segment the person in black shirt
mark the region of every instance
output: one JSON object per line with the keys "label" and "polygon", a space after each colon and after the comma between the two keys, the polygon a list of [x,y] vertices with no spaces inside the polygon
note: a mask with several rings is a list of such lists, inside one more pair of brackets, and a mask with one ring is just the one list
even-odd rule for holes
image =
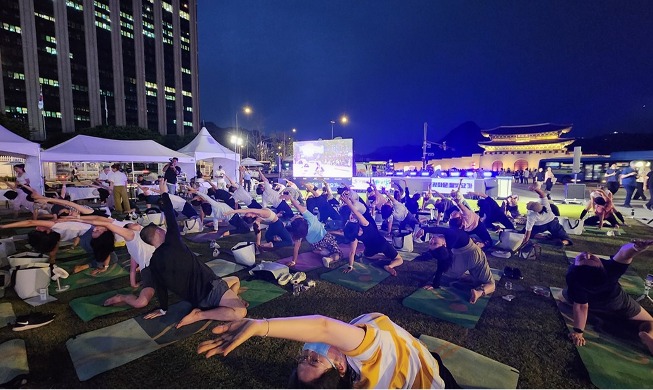
{"label": "person in black shirt", "polygon": [[651,166],[652,170],[651,170],[647,173],[646,184],[647,189],[648,187],[649,195],[649,199],[645,206],[648,210],[652,210],[653,212],[653,163],[651,163]]}
{"label": "person in black shirt", "polygon": [[344,236],[351,241],[351,248],[349,258],[349,266],[343,272],[347,273],[353,271],[356,251],[358,241],[361,241],[365,245],[364,256],[369,257],[382,253],[391,260],[390,264],[384,266],[384,269],[393,276],[397,275],[395,268],[403,264],[403,260],[393,245],[389,243],[379,231],[374,220],[370,220],[371,216],[367,213],[368,217],[366,217],[357,210],[353,205],[351,199],[347,196],[342,196],[341,199],[351,210],[359,222],[348,222],[343,229]]}
{"label": "person in black shirt", "polygon": [[181,168],[177,166],[178,160],[176,157],[170,159],[170,163],[167,164],[163,167],[164,177],[166,180],[168,188],[168,192],[172,194],[176,194],[177,177],[181,172]]}
{"label": "person in black shirt", "polygon": [[164,213],[168,230],[166,231],[153,224],[148,225],[142,229],[140,235],[144,242],[155,247],[149,266],[151,270],[155,289],[160,308],[146,315],[144,319],[151,319],[166,314],[168,307],[168,290],[172,291],[183,299],[191,303],[195,308],[178,323],[177,328],[202,320],[234,321],[244,318],[247,313],[246,305],[223,279],[219,278],[207,265],[198,260],[192,251],[186,246],[182,240],[172,204],[168,193],[162,193],[161,198],[161,208]]}
{"label": "person in black shirt", "polygon": [[562,292],[567,301],[573,305],[573,330],[569,335],[570,340],[577,346],[583,346],[586,342],[583,335],[583,331],[586,325],[589,311],[612,315],[640,323],[639,337],[653,355],[653,317],[623,290],[619,282],[620,277],[626,272],[634,257],[653,244],[653,240],[635,240],[622,246],[618,252],[609,259],[602,259],[586,251],[578,255],[566,274],[567,289]]}
{"label": "person in black shirt", "polygon": [[489,196],[483,193],[468,192],[468,194],[477,196],[480,198],[477,203],[479,207],[479,216],[486,227],[493,225],[496,222],[501,224],[504,228],[514,230],[514,225],[506,215],[505,213],[495,200]]}

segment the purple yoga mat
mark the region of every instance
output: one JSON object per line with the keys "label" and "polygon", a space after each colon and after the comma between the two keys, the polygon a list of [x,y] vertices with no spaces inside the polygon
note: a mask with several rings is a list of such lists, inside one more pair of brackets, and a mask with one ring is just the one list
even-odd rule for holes
{"label": "purple yoga mat", "polygon": [[[321,257],[317,254],[310,252],[305,252],[298,255],[298,259],[296,263],[291,269],[304,272],[310,271],[318,268],[323,267]],[[278,260],[279,263],[286,265],[291,262],[292,256],[286,258]]]}

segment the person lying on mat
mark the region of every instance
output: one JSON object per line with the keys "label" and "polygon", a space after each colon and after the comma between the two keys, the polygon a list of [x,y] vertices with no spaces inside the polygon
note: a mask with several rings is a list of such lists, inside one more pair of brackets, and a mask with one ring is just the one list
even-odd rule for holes
{"label": "person lying on mat", "polygon": [[[250,232],[250,226],[237,214],[226,214],[231,211],[235,210],[227,204],[222,202],[218,202],[206,194],[204,194],[190,187],[186,187],[187,191],[200,199],[201,205],[201,209],[204,215],[210,216],[213,220],[213,225],[214,231],[218,231],[219,227],[219,221],[227,221],[236,228],[223,233],[226,236],[232,234],[245,234]],[[202,221],[205,220],[203,216]]]}
{"label": "person lying on mat", "polygon": [[168,193],[162,193],[161,198],[162,209],[166,220],[167,231],[153,224],[141,228],[140,236],[143,241],[155,248],[151,258],[149,267],[151,271],[153,283],[160,308],[146,315],[144,319],[152,319],[166,314],[168,307],[168,289],[193,305],[194,309],[177,324],[177,328],[202,320],[234,321],[243,318],[247,313],[246,305],[223,279],[219,278],[208,266],[199,260],[188,246],[183,242]]}
{"label": "person lying on mat", "polygon": [[534,201],[528,202],[526,207],[528,211],[526,225],[523,231],[525,235],[521,245],[516,251],[518,251],[527,244],[533,235],[547,231],[551,233],[552,237],[561,240],[563,246],[572,245],[572,242],[564,228],[560,224],[553,211],[551,204],[547,198],[546,192],[536,186],[531,185],[528,190],[536,192],[539,196],[539,201]]}
{"label": "person lying on mat", "polygon": [[218,337],[202,342],[198,347],[198,354],[205,354],[207,358],[217,355],[227,355],[253,336],[280,338],[304,343],[296,359],[297,365],[290,377],[288,388],[460,388],[437,353],[429,352],[425,345],[382,313],[368,313],[360,316],[347,323],[331,318],[318,315],[265,319],[261,320],[245,319],[217,326],[211,331]]}
{"label": "person lying on mat", "polygon": [[601,230],[606,220],[614,228],[618,228],[620,224],[624,225],[625,221],[622,214],[615,208],[613,201],[612,193],[606,190],[600,189],[596,189],[590,193],[590,198],[585,209],[580,213],[580,219],[584,219],[588,212],[594,210],[594,215],[584,220],[584,225],[591,226],[598,226]]}
{"label": "person lying on mat", "polygon": [[479,298],[493,293],[496,287],[487,258],[481,247],[472,240],[467,232],[462,229],[459,218],[451,218],[450,223],[450,228],[440,227],[424,227],[416,232],[416,239],[423,238],[427,232],[433,235],[429,241],[429,250],[419,256],[414,260],[425,260],[436,259],[438,265],[432,284],[428,284],[423,287],[429,291],[442,285],[448,285],[455,281],[459,281],[465,284],[470,284],[470,303],[475,304]]}
{"label": "person lying on mat", "polygon": [[[229,216],[235,214],[241,215],[245,223],[249,224],[253,224],[254,230],[256,237],[256,246],[262,248],[279,248],[293,245],[292,237],[290,233],[286,228],[283,223],[273,211],[269,209],[257,209],[243,209],[233,210],[225,212],[225,216]],[[261,232],[260,227],[262,223],[268,225],[265,235],[266,243],[261,243]]]}
{"label": "person lying on mat", "polygon": [[316,216],[309,211],[295,199],[288,195],[282,195],[281,199],[291,202],[294,207],[298,210],[300,214],[292,218],[289,229],[294,243],[292,261],[286,265],[292,267],[295,265],[299,255],[301,244],[304,239],[311,245],[313,252],[323,256],[322,260],[324,267],[329,268],[331,263],[339,260],[342,256],[342,252],[334,236],[326,231],[324,225],[320,222]]}
{"label": "person lying on mat", "polygon": [[639,323],[639,338],[653,355],[653,317],[625,292],[619,283],[619,278],[625,273],[635,257],[653,244],[653,240],[635,240],[625,244],[610,259],[604,260],[593,254],[586,252],[579,254],[569,268],[566,277],[567,289],[563,290],[563,294],[566,300],[573,305],[573,329],[569,336],[570,340],[577,346],[582,346],[586,344],[583,333],[587,322],[589,312],[619,317]]}
{"label": "person lying on mat", "polygon": [[381,253],[390,260],[390,264],[384,266],[384,269],[393,276],[397,275],[396,267],[400,266],[404,261],[392,244],[388,242],[378,229],[374,220],[365,218],[352,204],[352,201],[347,197],[343,196],[344,203],[349,206],[359,222],[347,222],[343,230],[344,236],[351,241],[350,246],[349,263],[347,268],[343,272],[347,273],[353,271],[356,251],[359,241],[365,245],[364,256],[370,258],[375,256]]}

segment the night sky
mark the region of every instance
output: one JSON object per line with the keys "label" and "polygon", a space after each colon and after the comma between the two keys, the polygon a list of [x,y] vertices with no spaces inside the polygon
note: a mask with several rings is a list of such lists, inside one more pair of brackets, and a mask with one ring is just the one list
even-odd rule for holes
{"label": "night sky", "polygon": [[235,126],[235,112],[247,104],[255,111],[250,117],[238,114],[239,126],[249,129],[260,129],[269,134],[297,128],[297,140],[331,138],[331,121],[346,113],[350,121],[347,126],[334,125],[335,136],[353,137],[356,153],[368,153],[383,145],[421,144],[424,121],[429,123],[429,140],[436,141],[465,121],[475,121],[483,130],[499,126],[550,122],[574,124],[571,136],[579,137],[614,131],[653,132],[653,3],[649,1],[561,1],[326,0],[198,0],[201,118],[223,127]]}

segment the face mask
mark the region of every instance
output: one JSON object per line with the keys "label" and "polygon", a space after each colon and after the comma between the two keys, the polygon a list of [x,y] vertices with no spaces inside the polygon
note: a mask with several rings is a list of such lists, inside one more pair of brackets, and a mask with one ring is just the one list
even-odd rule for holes
{"label": "face mask", "polygon": [[302,349],[304,350],[308,350],[312,351],[325,358],[331,365],[335,370],[335,366],[332,362],[328,357],[328,352],[331,347],[331,345],[323,343],[305,343]]}

